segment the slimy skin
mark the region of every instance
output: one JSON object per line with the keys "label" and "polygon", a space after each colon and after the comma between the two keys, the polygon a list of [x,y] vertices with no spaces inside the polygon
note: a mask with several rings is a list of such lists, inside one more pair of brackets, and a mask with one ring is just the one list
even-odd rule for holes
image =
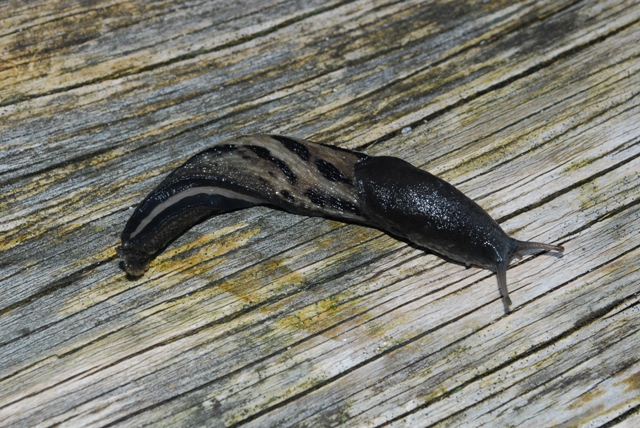
{"label": "slimy skin", "polygon": [[209,216],[258,205],[270,206],[300,215],[325,217],[375,227],[457,262],[496,271],[504,305],[511,306],[506,283],[506,270],[512,260],[521,257],[521,252],[535,250],[562,252],[561,246],[512,239],[481,207],[450,184],[395,157],[377,157],[290,137],[270,135],[247,135],[222,142],[194,156],[164,179],[141,203],[128,221],[122,234],[121,252],[126,272],[134,278],[143,275],[152,259],[172,241],[193,225]]}

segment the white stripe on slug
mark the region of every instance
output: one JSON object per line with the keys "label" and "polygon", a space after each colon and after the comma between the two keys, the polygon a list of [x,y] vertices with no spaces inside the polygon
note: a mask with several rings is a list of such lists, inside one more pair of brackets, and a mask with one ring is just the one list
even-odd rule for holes
{"label": "white stripe on slug", "polygon": [[201,194],[216,195],[222,196],[231,199],[237,199],[257,204],[264,202],[263,200],[242,194],[231,190],[214,187],[194,187],[185,190],[174,195],[158,205],[143,219],[135,230],[130,234],[130,239],[133,239],[138,234],[152,221],[165,210],[174,204],[178,203],[185,198]]}

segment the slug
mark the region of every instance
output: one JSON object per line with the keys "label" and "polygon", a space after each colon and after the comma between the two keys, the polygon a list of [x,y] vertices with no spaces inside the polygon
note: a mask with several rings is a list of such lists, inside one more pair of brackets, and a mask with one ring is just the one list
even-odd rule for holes
{"label": "slug", "polygon": [[177,237],[205,217],[258,205],[266,205],[296,214],[326,217],[377,228],[454,261],[495,271],[504,304],[508,307],[512,304],[507,290],[506,271],[511,260],[521,257],[522,252],[536,250],[563,252],[563,246],[517,240],[508,236],[496,222],[480,206],[447,182],[398,158],[383,156],[378,157],[289,137],[274,135],[248,135],[221,142],[195,155],[166,177],[136,208],[122,232],[120,253],[124,259],[124,269],[132,278],[143,275],[152,259]]}

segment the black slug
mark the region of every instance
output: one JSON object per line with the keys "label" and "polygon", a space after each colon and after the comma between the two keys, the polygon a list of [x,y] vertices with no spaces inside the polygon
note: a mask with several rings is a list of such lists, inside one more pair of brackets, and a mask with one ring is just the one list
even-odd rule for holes
{"label": "black slug", "polygon": [[180,234],[207,216],[258,205],[272,206],[292,213],[310,216],[321,216],[375,227],[457,262],[489,269],[497,273],[498,283],[505,305],[511,305],[506,284],[506,271],[510,262],[528,250],[564,251],[562,246],[516,240],[508,236],[502,229],[481,207],[450,184],[395,157],[377,157],[290,137],[271,135],[248,135],[225,141],[197,154],[163,180],[137,207],[124,228],[120,252],[124,259],[124,268],[130,276],[141,276],[147,269],[150,261]]}

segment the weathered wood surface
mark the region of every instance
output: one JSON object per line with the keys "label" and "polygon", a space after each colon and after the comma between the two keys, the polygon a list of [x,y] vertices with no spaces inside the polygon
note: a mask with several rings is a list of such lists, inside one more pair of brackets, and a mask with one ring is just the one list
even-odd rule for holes
{"label": "weathered wood surface", "polygon": [[[640,202],[640,3],[636,1],[302,1],[296,2],[148,1],[62,1],[0,2],[0,425],[5,426],[389,426],[640,426]],[[450,181],[479,202],[515,237],[564,244],[565,257],[531,256],[508,269],[514,311],[505,313],[492,273],[447,263],[372,229],[256,208],[213,218],[192,229],[168,248],[139,281],[126,280],[114,250],[131,208],[167,173],[190,155],[225,137],[252,132],[283,133],[378,155],[397,155]]]}

